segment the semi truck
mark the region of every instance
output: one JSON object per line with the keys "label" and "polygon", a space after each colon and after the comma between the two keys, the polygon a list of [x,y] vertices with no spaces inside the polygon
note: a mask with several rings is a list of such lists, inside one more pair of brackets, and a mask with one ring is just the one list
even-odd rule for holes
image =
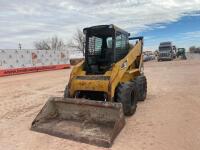
{"label": "semi truck", "polygon": [[166,60],[170,60],[170,61],[176,58],[176,46],[171,43],[173,42],[161,42],[159,46],[158,52],[158,56],[157,60],[159,61]]}

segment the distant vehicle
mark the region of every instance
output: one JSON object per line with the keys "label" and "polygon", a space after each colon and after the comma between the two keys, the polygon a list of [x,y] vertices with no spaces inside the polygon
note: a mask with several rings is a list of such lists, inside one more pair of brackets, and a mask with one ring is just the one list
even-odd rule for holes
{"label": "distant vehicle", "polygon": [[179,57],[184,60],[188,59],[187,58],[185,54],[185,48],[178,48],[178,50],[176,54],[176,57],[179,58]]}
{"label": "distant vehicle", "polygon": [[143,60],[146,61],[155,60],[155,56],[153,52],[151,51],[145,51],[143,54]]}
{"label": "distant vehicle", "polygon": [[150,57],[148,55],[144,54],[143,57],[143,61],[150,61]]}
{"label": "distant vehicle", "polygon": [[172,42],[161,42],[159,46],[158,53],[158,61],[163,60],[172,60],[176,58],[176,46],[173,45]]}

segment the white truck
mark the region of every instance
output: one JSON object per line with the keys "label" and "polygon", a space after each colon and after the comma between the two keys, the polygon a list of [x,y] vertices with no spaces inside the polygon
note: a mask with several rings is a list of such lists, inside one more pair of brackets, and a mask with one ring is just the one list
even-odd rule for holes
{"label": "white truck", "polygon": [[164,60],[170,60],[170,61],[174,59],[175,57],[176,59],[176,46],[173,45],[172,42],[161,42],[159,46],[158,52],[158,56],[157,60],[159,61]]}

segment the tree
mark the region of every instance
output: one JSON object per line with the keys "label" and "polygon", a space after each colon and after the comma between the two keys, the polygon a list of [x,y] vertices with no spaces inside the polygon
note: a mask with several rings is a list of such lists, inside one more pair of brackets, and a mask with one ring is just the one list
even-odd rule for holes
{"label": "tree", "polygon": [[62,39],[60,39],[56,36],[52,37],[48,39],[43,40],[34,42],[34,47],[39,50],[64,50],[65,45]]}
{"label": "tree", "polygon": [[83,33],[80,29],[77,29],[75,34],[73,35],[72,39],[68,42],[67,47],[72,50],[75,51],[81,51],[83,54],[84,56],[84,45],[85,37]]}
{"label": "tree", "polygon": [[63,50],[65,46],[65,45],[62,39],[60,39],[56,36],[55,36],[51,38],[51,49],[56,50]]}
{"label": "tree", "polygon": [[38,50],[50,50],[51,48],[49,45],[48,41],[44,40],[40,41],[34,42],[34,47]]}

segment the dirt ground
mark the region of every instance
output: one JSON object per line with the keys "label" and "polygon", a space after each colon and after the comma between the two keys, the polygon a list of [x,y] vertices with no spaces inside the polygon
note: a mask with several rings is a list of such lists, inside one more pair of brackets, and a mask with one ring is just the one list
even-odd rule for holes
{"label": "dirt ground", "polygon": [[[158,62],[154,61],[145,63],[145,71],[148,81],[148,95],[146,101],[138,104],[137,112],[134,116],[126,118],[126,123],[125,127],[117,137],[111,149],[116,150],[128,149],[135,150],[198,150],[200,146],[200,59],[194,60],[178,61],[166,62]],[[32,121],[50,96],[63,96],[63,90],[68,80],[70,70],[60,70],[58,71],[52,71],[28,74],[0,78],[0,150],[55,150],[68,150],[72,149],[79,150],[97,150],[102,148],[55,137],[40,133],[37,133],[29,130]]]}

